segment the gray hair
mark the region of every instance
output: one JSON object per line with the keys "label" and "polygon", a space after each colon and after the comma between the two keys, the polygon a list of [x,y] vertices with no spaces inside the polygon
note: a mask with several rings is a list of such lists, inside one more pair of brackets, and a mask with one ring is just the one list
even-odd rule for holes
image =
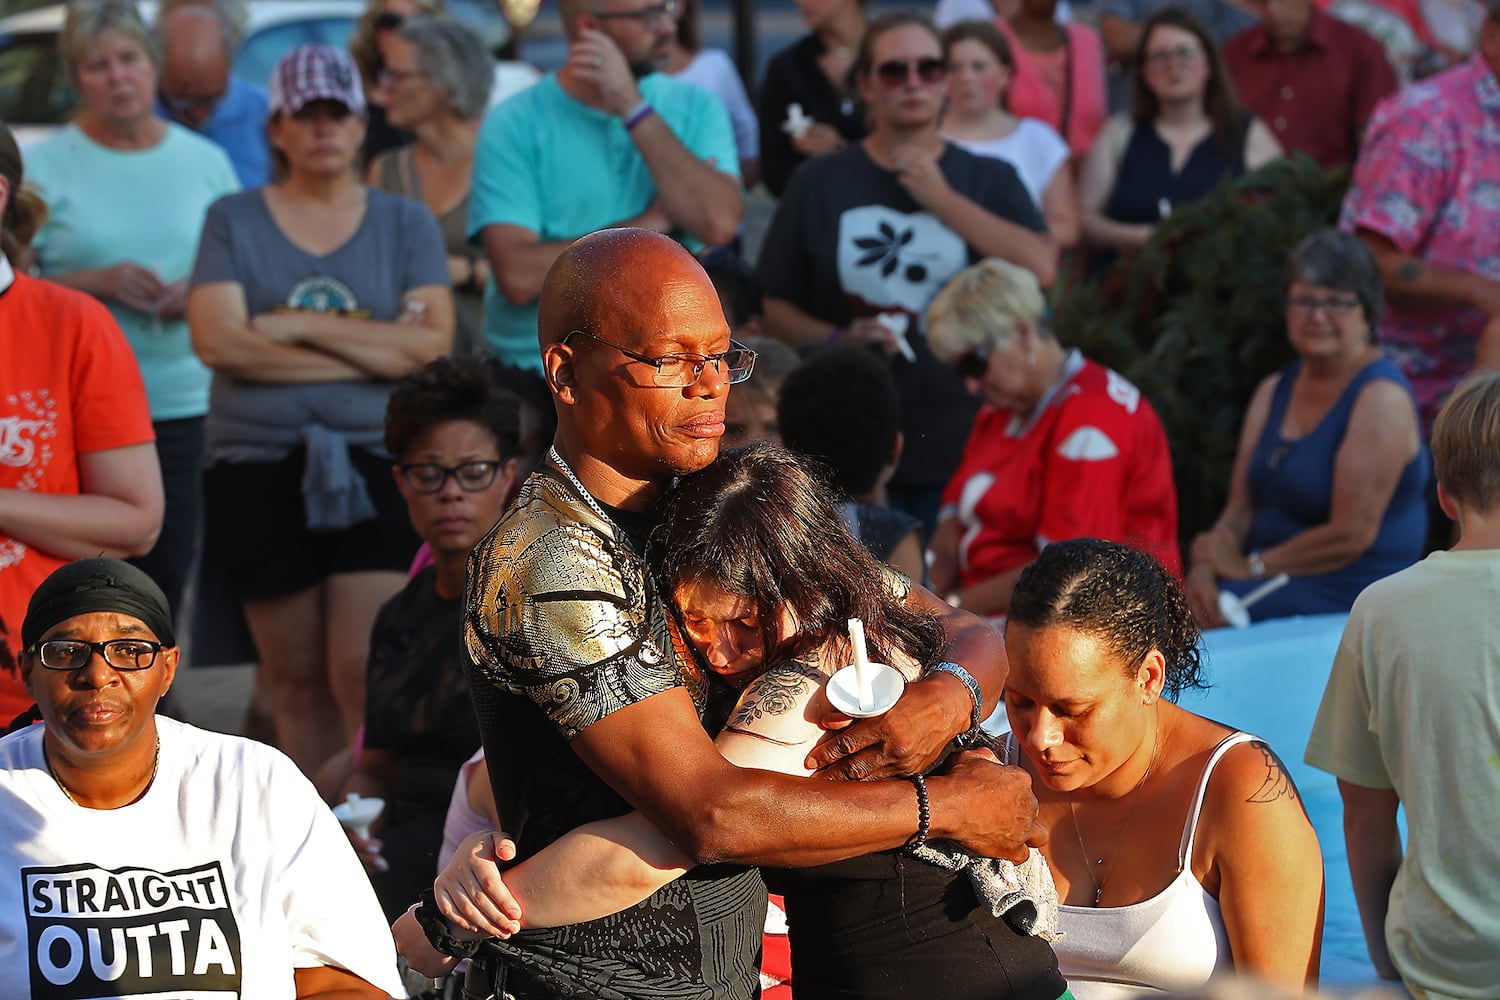
{"label": "gray hair", "polygon": [[1354,294],[1359,302],[1373,337],[1382,309],[1382,286],[1378,266],[1372,253],[1358,237],[1333,227],[1328,227],[1314,232],[1303,239],[1292,252],[1288,259],[1285,275],[1286,285],[1294,282],[1331,288]]}
{"label": "gray hair", "polygon": [[169,16],[178,10],[186,8],[200,9],[212,13],[223,29],[226,58],[232,60],[239,50],[248,21],[248,12],[242,0],[162,0],[155,17],[154,25],[159,37]]}
{"label": "gray hair", "polygon": [[1024,320],[1040,336],[1051,337],[1046,311],[1046,302],[1035,275],[1028,270],[996,258],[987,258],[957,274],[935,296],[928,308],[926,333],[930,348],[941,361],[949,362],[979,348],[1006,349],[1014,336],[1018,321]]}
{"label": "gray hair", "polygon": [[431,81],[448,94],[448,106],[458,118],[466,120],[480,116],[487,108],[494,77],[493,59],[474,32],[451,18],[418,15],[406,19],[396,35],[414,47],[417,66]]}
{"label": "gray hair", "polygon": [[94,45],[102,34],[113,31],[137,41],[144,49],[155,67],[160,71],[161,57],[156,36],[148,30],[133,0],[74,0],[68,4],[64,26],[58,40],[59,51],[63,65],[69,79],[76,82],[77,74],[89,48]]}

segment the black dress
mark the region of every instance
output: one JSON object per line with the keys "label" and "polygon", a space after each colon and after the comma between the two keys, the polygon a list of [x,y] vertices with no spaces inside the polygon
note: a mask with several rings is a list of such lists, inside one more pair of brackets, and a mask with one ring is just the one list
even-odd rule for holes
{"label": "black dress", "polygon": [[1057,1000],[1067,989],[1050,946],[1040,938],[1020,934],[977,902],[968,873],[948,871],[895,849],[811,868],[763,870],[769,889],[784,896],[792,958],[792,981],[796,1000],[910,1000],[924,997],[945,1000]]}

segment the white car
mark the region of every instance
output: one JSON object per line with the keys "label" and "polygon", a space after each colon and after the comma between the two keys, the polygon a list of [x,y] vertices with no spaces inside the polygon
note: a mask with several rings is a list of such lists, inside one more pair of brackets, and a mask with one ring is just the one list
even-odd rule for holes
{"label": "white car", "polygon": [[[64,24],[66,4],[55,4],[0,18],[0,120],[9,125],[23,148],[50,133],[71,117],[78,101],[58,54],[57,37]],[[346,49],[356,21],[365,7],[363,0],[249,0],[246,30],[233,68],[234,74],[264,87],[277,61],[290,49],[313,40]],[[450,11],[481,34],[488,47],[497,48],[509,38],[509,30],[491,0],[466,0],[449,4]],[[142,17],[151,24],[157,4],[152,0],[140,2]]]}

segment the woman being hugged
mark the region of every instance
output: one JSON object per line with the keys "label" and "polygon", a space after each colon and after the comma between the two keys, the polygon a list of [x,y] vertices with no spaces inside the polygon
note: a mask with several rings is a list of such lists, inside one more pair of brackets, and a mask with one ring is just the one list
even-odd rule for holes
{"label": "woman being hugged", "polygon": [[1411,387],[1374,341],[1382,299],[1379,272],[1372,254],[1357,237],[1330,227],[1306,237],[1293,252],[1287,264],[1286,319],[1288,337],[1299,358],[1258,385],[1246,412],[1226,505],[1213,527],[1193,540],[1187,588],[1194,612],[1203,628],[1226,625],[1219,606],[1220,588],[1241,597],[1266,583],[1262,578],[1288,574],[1291,580],[1246,608],[1253,620],[1300,614],[1346,613],[1364,587],[1419,560],[1425,539],[1429,465]]}
{"label": "woman being hugged", "polygon": [[1084,240],[1093,246],[1124,252],[1140,248],[1175,207],[1203,198],[1225,177],[1235,177],[1256,169],[1283,153],[1269,127],[1240,108],[1229,76],[1210,33],[1200,21],[1179,7],[1166,7],[1149,17],[1142,30],[1135,61],[1130,113],[1111,116],[1085,156],[1079,182]]}
{"label": "woman being hugged", "polygon": [[268,130],[280,178],[274,184],[221,200],[209,211],[188,305],[194,347],[214,373],[204,452],[205,556],[226,573],[245,611],[273,702],[279,744],[309,773],[352,738],[363,717],[364,676],[371,623],[380,604],[399,589],[417,544],[381,446],[386,402],[395,379],[450,349],[454,311],[441,235],[430,213],[413,201],[362,186],[356,172],[365,103],[350,57],[326,45],[308,44],[289,52],[272,74]]}
{"label": "woman being hugged", "polygon": [[1266,743],[1177,707],[1169,698],[1202,684],[1197,631],[1180,585],[1153,558],[1130,547],[1093,538],[1053,543],[1021,574],[1011,602],[1005,642],[1010,663],[1005,702],[1012,730],[1006,753],[1034,775],[1042,822],[1052,834],[1044,849],[1061,897],[1059,964],[1078,1000],[1137,996],[1143,988],[1187,991],[1228,970],[1295,988],[1317,983],[1323,912],[1323,877],[1319,844],[1290,775]]}

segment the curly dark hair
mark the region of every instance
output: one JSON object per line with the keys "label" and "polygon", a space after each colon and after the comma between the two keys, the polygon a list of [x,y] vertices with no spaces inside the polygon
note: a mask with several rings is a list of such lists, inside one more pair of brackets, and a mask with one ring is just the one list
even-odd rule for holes
{"label": "curly dark hair", "polygon": [[1125,675],[1133,677],[1140,663],[1153,648],[1161,651],[1166,662],[1164,692],[1173,701],[1182,690],[1205,687],[1198,629],[1181,585],[1153,556],[1129,546],[1094,538],[1080,538],[1049,544],[1035,561],[1020,573],[1008,611],[1008,620],[1033,630],[1063,625],[1103,641],[1120,658]]}
{"label": "curly dark hair", "polygon": [[494,436],[501,459],[515,456],[519,431],[519,401],[515,395],[497,386],[486,363],[476,358],[443,356],[402,377],[396,384],[387,406],[384,441],[387,450],[398,462],[415,440],[436,424],[452,421],[468,421],[483,427]]}
{"label": "curly dark hair", "polygon": [[[863,620],[872,658],[889,662],[896,649],[925,664],[937,661],[945,642],[941,627],[933,615],[910,608],[891,591],[885,569],[852,534],[837,513],[834,493],[793,453],[764,442],[724,453],[706,469],[684,476],[666,498],[661,522],[650,538],[650,560],[659,567],[669,593],[684,582],[708,582],[753,601],[760,622],[767,665],[795,659],[832,642],[846,641],[849,618]],[[776,626],[782,607],[790,607],[798,623],[797,633],[784,642],[777,641]]]}

